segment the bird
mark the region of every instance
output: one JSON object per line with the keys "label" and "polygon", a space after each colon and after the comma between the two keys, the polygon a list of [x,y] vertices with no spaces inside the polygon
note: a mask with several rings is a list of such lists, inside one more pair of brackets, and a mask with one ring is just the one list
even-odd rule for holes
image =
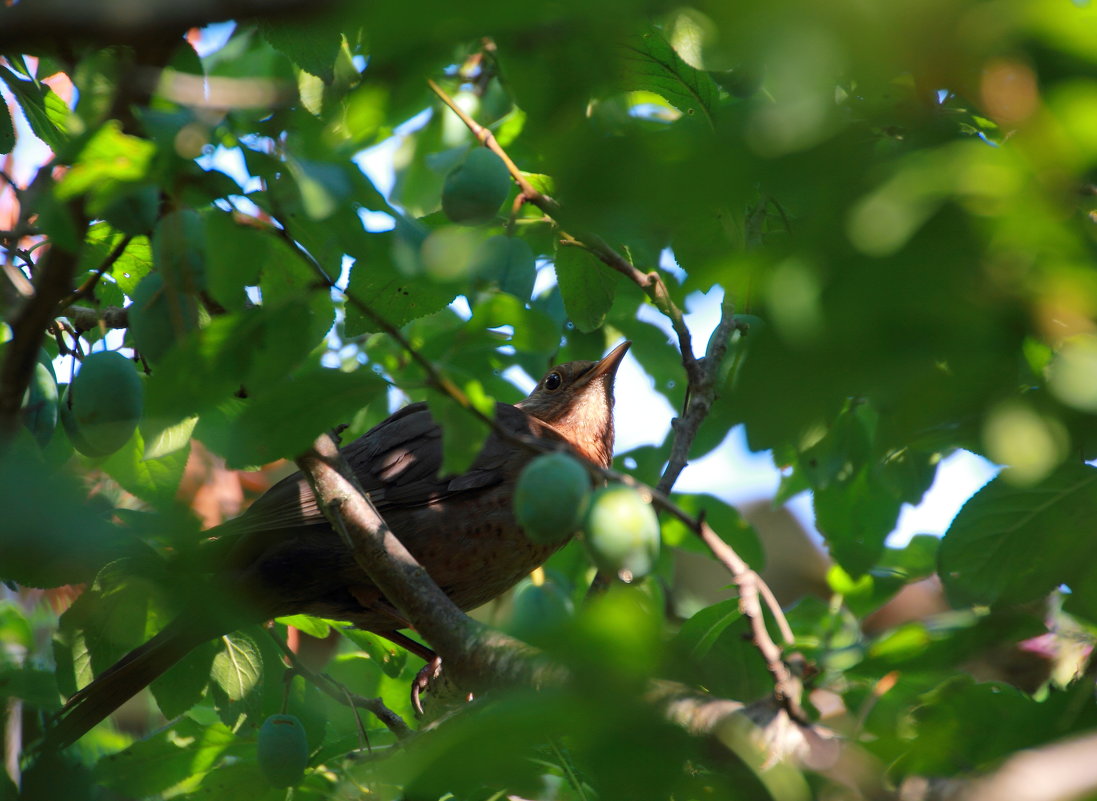
{"label": "bird", "polygon": [[[442,431],[423,402],[407,405],[340,450],[390,529],[460,609],[468,611],[502,595],[568,541],[570,532],[551,545],[529,539],[515,519],[512,502],[518,475],[538,452],[515,443],[515,437],[532,437],[544,446],[566,450],[602,468],[611,467],[614,442],[614,384],[617,371],[631,343],[625,340],[599,361],[573,361],[551,367],[526,398],[515,404],[496,403],[494,421],[508,436],[492,431],[469,469],[458,475],[442,475]],[[431,662],[436,657],[431,650],[399,631],[411,625],[357,565],[345,543],[328,523],[304,475],[298,471],[275,484],[238,517],[204,533],[212,539],[213,576],[194,596],[202,599],[167,624],[158,634],[120,659],[68,699],[44,737],[45,748],[58,749],[70,745],[203,642],[249,624],[300,613],[342,621],[383,636]]]}

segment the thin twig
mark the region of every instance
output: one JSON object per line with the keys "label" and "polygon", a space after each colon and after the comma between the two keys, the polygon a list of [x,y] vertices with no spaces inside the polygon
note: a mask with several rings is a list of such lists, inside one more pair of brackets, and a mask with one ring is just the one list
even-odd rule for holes
{"label": "thin twig", "polygon": [[94,290],[102,275],[112,267],[122,255],[132,240],[133,235],[126,235],[111,251],[100,266],[86,279],[84,283],[58,304],[57,314],[62,315],[67,307],[90,295]]}
{"label": "thin twig", "polygon": [[411,735],[411,730],[401,717],[387,707],[380,698],[367,698],[351,692],[344,686],[327,675],[314,672],[300,662],[296,655],[280,637],[268,629],[270,635],[289,662],[293,670],[330,697],[349,707],[365,709],[373,714],[399,739],[403,739]]}
{"label": "thin twig", "polygon": [[[673,301],[661,275],[655,270],[647,272],[638,269],[597,235],[586,233],[571,234],[572,239],[583,246],[603,263],[626,277],[642,289],[656,307],[669,319],[678,338],[684,367],[691,382],[699,377],[697,363],[692,351],[691,337],[681,311]],[[474,120],[433,80],[428,80],[428,85],[440,100],[458,116],[480,142],[501,158],[528,202],[542,209],[547,215],[561,223],[562,209],[558,202],[534,187],[498,142],[491,131]]]}
{"label": "thin twig", "polygon": [[690,450],[701,424],[707,417],[715,400],[718,389],[717,381],[735,325],[734,305],[726,297],[722,306],[720,320],[710,336],[704,360],[698,364],[696,377],[688,377],[686,406],[681,417],[674,422],[674,433],[669,460],[657,486],[662,493],[669,493],[687,464]]}
{"label": "thin twig", "polygon": [[0,177],[9,187],[15,196],[17,200],[21,200],[23,190],[7,172],[1,169],[0,170]]}

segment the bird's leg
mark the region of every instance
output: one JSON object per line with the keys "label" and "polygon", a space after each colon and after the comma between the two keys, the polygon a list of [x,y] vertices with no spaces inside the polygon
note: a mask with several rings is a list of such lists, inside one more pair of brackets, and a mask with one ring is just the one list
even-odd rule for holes
{"label": "bird's leg", "polygon": [[417,674],[411,685],[411,699],[413,707],[418,715],[422,716],[424,712],[420,699],[421,693],[428,688],[431,681],[438,678],[441,673],[442,658],[430,649],[407,636],[396,631],[378,632],[381,636],[423,658],[428,662]]}
{"label": "bird's leg", "polygon": [[430,683],[441,675],[442,661],[440,656],[435,655],[417,674],[411,685],[411,699],[413,707],[419,717],[424,716],[424,710],[420,698],[421,692],[429,689]]}

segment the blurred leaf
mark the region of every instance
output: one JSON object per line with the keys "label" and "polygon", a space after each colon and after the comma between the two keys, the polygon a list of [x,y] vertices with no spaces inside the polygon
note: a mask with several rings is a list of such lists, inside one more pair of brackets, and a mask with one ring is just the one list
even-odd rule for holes
{"label": "blurred leaf", "polygon": [[738,598],[734,598],[719,602],[699,611],[683,624],[676,636],[675,650],[680,650],[683,655],[695,660],[703,659],[712,649],[718,639],[729,626],[741,617]]}
{"label": "blurred leaf", "polygon": [[0,504],[5,516],[5,535],[0,538],[0,578],[32,587],[53,587],[90,581],[105,563],[140,549],[138,543],[108,523],[104,515],[88,508],[83,486],[71,474],[50,472],[35,458],[12,459],[10,455],[0,461]]}
{"label": "blurred leaf", "polygon": [[582,247],[558,245],[554,257],[557,280],[568,316],[581,332],[590,332],[600,327],[612,305],[616,289],[616,276]]}
{"label": "blurred leaf", "polygon": [[170,727],[115,754],[105,756],[96,763],[92,773],[96,783],[128,797],[142,797],[157,794],[184,783],[192,783],[214,768],[226,756],[238,751],[236,738],[228,728],[220,724],[205,726],[184,718]]}
{"label": "blurred leaf", "polygon": [[210,680],[210,674],[214,659],[218,652],[216,642],[210,641],[201,644],[184,656],[167,670],[164,674],[150,684],[150,689],[162,714],[169,720],[177,717],[193,707],[201,699]]}
{"label": "blurred leaf", "polygon": [[511,294],[494,293],[483,297],[475,304],[469,327],[495,328],[509,325],[513,330],[511,342],[515,348],[525,353],[550,354],[555,352],[559,346],[561,333],[559,325],[549,317],[536,309],[527,309],[519,299]]}
{"label": "blurred leaf", "polygon": [[190,451],[189,439],[183,447],[156,457],[147,457],[145,442],[140,430],[135,430],[129,441],[120,449],[106,458],[101,465],[102,469],[128,491],[139,498],[154,505],[166,506],[174,502]]}
{"label": "blurred leaf", "polygon": [[852,479],[815,490],[814,505],[817,526],[826,537],[832,555],[852,576],[860,576],[876,564],[883,552],[885,539],[895,526],[901,505],[888,490],[868,470],[861,470]]}
{"label": "blurred leaf", "polygon": [[258,285],[260,274],[269,259],[276,258],[273,233],[264,233],[260,228],[236,223],[229,214],[212,213],[204,218],[206,241],[218,243],[216,247],[208,248],[208,271],[210,292],[219,302],[231,311],[241,311],[247,303],[244,287]]}
{"label": "blurred leaf", "polygon": [[[983,769],[1008,754],[1066,734],[1068,730],[1088,725],[1078,720],[1066,730],[1058,721],[1070,702],[1068,694],[1058,693],[1042,703],[1007,685],[992,683],[977,684],[969,677],[958,677],[928,694],[913,715],[914,737],[910,744],[910,751],[897,767],[899,774],[950,775],[958,771]],[[1090,709],[1084,715],[1091,723],[1095,716]],[[924,736],[932,731],[933,737]],[[1010,725],[1000,725],[1009,720]]]}
{"label": "blurred leaf", "polygon": [[304,70],[320,78],[326,83],[331,83],[334,77],[334,64],[341,46],[341,19],[325,16],[282,22],[263,21],[260,25],[260,31],[268,42]]}
{"label": "blurred leaf", "polygon": [[[671,499],[687,513],[695,517],[703,517],[710,527],[742,557],[754,570],[763,570],[767,561],[757,534],[752,526],[732,506],[710,494],[674,494]],[[665,514],[662,524],[663,539],[669,545],[685,548],[695,552],[709,554],[708,548],[704,545],[699,536],[674,517]],[[733,581],[729,573],[728,584]]]}
{"label": "blurred leaf", "polygon": [[228,440],[219,446],[230,465],[237,466],[268,463],[279,458],[293,458],[304,452],[319,434],[349,420],[358,410],[372,402],[387,387],[372,371],[360,370],[351,373],[313,367],[286,377],[281,383],[252,400],[236,418]]}
{"label": "blurred leaf", "polygon": [[122,133],[120,124],[115,121],[110,121],[97,130],[85,143],[76,161],[57,184],[57,195],[60,199],[67,200],[86,193],[90,195],[91,201],[89,208],[93,213],[102,210],[109,201],[114,199],[126,185],[143,181],[149,171],[155,151],[155,145],[148,141]]}
{"label": "blurred leaf", "polygon": [[1089,522],[1097,517],[1097,470],[1084,464],[1067,464],[1033,487],[1011,485],[1008,475],[1000,475],[975,494],[961,509],[943,538],[939,554],[939,572],[951,602],[957,607],[975,604],[1018,603],[1042,597],[1060,584],[1074,585],[1090,564]]}
{"label": "blurred leaf", "polygon": [[30,667],[0,666],[0,697],[21,699],[38,708],[48,710],[56,709],[59,704],[59,693],[54,672]]}
{"label": "blurred leaf", "polygon": [[0,602],[0,635],[5,643],[9,643],[15,646],[30,649],[33,644],[33,632],[25,614],[16,604],[9,600]]}

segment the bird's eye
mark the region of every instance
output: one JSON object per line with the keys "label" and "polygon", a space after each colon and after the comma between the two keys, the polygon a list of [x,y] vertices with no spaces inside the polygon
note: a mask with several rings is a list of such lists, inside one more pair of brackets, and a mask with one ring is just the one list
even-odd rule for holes
{"label": "bird's eye", "polygon": [[560,374],[556,372],[552,372],[546,377],[544,385],[546,390],[553,391],[559,388],[562,383],[562,378]]}

